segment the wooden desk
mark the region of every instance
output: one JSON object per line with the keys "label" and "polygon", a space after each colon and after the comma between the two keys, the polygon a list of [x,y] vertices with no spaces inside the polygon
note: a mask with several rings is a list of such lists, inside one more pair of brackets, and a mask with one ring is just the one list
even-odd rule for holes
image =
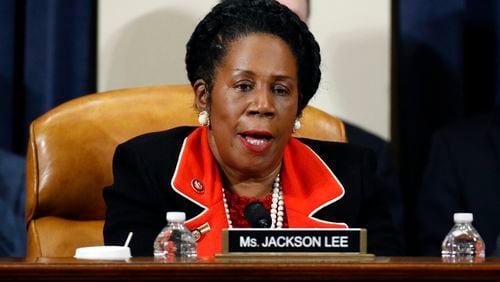
{"label": "wooden desk", "polygon": [[71,258],[39,258],[35,260],[15,259],[0,259],[0,280],[48,280],[52,281],[63,280],[135,280],[139,281],[152,280],[202,280],[206,279],[221,280],[259,280],[264,281],[287,280],[349,280],[358,279],[383,280],[500,280],[500,258],[488,258],[485,262],[472,264],[454,264],[444,263],[438,258],[394,257],[395,258],[379,257],[368,260],[343,260],[324,258],[280,258],[251,259],[200,258],[192,262],[162,262],[156,261],[152,258],[133,258],[128,261],[79,260]]}

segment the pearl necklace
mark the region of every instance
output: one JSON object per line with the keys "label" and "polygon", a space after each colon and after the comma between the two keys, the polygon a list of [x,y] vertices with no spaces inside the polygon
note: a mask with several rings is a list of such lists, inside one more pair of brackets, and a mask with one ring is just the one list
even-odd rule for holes
{"label": "pearl necklace", "polygon": [[[283,224],[284,208],[283,194],[282,189],[280,182],[280,174],[278,174],[273,184],[272,201],[270,214],[272,223],[270,228],[282,228]],[[226,198],[224,188],[222,188],[223,201],[227,220],[228,221],[228,225],[231,230],[232,227],[232,222],[230,218],[230,214],[229,209]]]}

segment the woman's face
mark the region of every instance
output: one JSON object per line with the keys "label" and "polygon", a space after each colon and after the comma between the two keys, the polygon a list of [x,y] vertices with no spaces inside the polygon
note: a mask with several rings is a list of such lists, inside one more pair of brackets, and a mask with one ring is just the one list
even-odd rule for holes
{"label": "woman's face", "polygon": [[286,43],[278,37],[263,33],[256,33],[237,39],[230,44],[226,55],[215,71],[215,76],[209,108],[211,129],[209,135],[209,144],[217,160],[224,171],[248,178],[263,177],[274,172],[279,168],[284,149],[291,135],[298,107],[298,72],[294,55]]}

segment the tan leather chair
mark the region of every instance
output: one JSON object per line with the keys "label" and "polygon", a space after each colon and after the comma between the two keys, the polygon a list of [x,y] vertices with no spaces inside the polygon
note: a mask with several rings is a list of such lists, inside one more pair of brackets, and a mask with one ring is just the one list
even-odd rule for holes
{"label": "tan leather chair", "polygon": [[[190,86],[186,85],[133,88],[93,94],[75,99],[56,107],[31,123],[27,157],[27,187],[26,218],[28,234],[27,257],[64,257],[73,256],[77,247],[103,244],[102,230],[104,221],[105,206],[102,196],[102,189],[112,184],[112,156],[117,145],[133,137],[146,132],[158,131],[184,125],[197,125],[197,114],[194,108],[194,95]],[[302,126],[297,135],[321,140],[346,141],[343,123],[326,113],[312,107],[306,107],[302,120]]]}

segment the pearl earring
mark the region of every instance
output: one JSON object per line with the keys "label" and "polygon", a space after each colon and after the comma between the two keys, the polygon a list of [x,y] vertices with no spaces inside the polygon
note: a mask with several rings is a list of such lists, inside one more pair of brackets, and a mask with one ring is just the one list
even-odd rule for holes
{"label": "pearl earring", "polygon": [[201,112],[200,112],[198,117],[198,121],[201,126],[209,126],[210,123],[209,114],[207,111],[203,111]]}
{"label": "pearl earring", "polygon": [[299,119],[297,118],[294,123],[293,130],[294,133],[298,131],[301,127],[301,123]]}

